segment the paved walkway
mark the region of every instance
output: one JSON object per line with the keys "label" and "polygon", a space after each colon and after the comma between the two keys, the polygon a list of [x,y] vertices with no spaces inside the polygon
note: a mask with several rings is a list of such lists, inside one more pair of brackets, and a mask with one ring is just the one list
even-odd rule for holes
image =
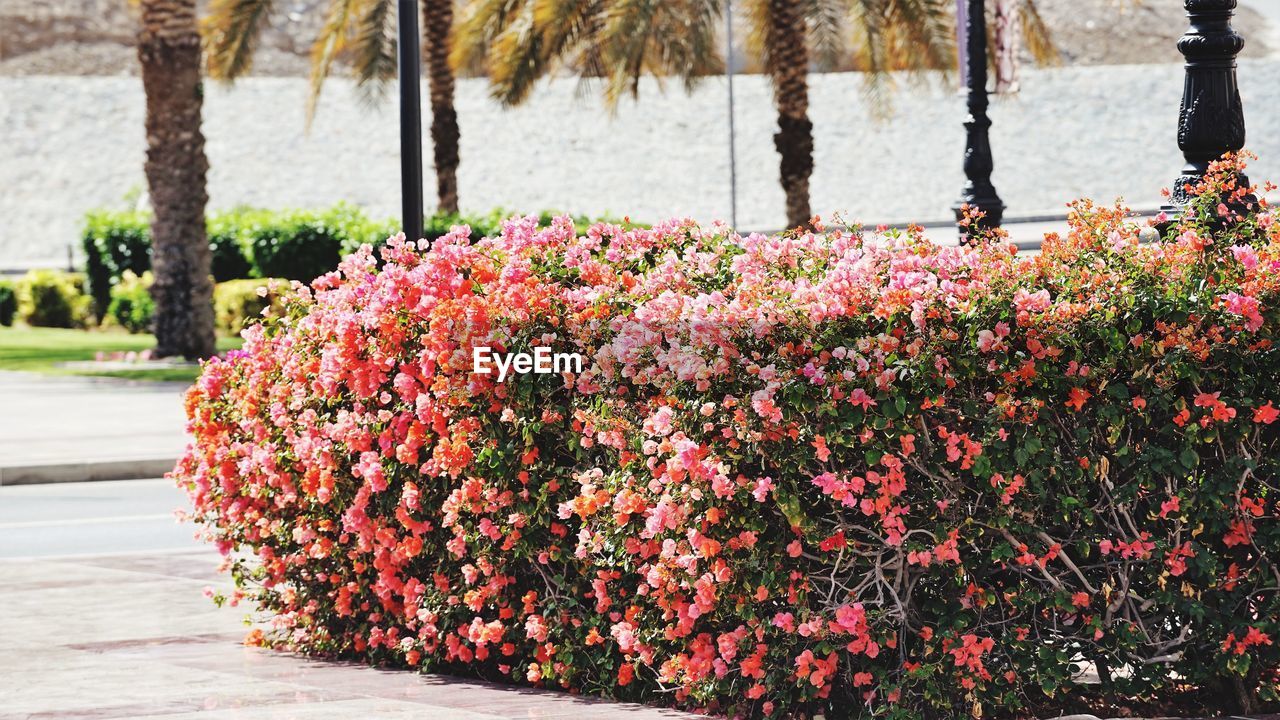
{"label": "paved walkway", "polygon": [[57,481],[155,476],[170,469],[186,444],[182,403],[183,383],[158,383],[0,372],[0,485],[36,481]]}
{"label": "paved walkway", "polygon": [[238,609],[217,610],[202,594],[203,587],[221,582],[213,570],[219,559],[214,553],[199,551],[170,554],[85,557],[76,559],[0,560],[0,628],[0,678],[0,720],[103,720],[144,717],[153,720],[349,720],[353,718],[430,718],[434,720],[496,720],[510,718],[546,718],[657,720],[692,716],[661,710],[577,698],[569,695],[321,661],[242,646],[245,630]]}
{"label": "paved walkway", "polygon": [[166,480],[0,487],[0,642],[0,720],[109,720],[132,718],[163,720],[346,720],[370,718],[452,720],[548,719],[601,720],[653,720],[692,717],[674,712],[456,679],[316,660],[242,646],[244,607],[218,609],[202,593],[207,586],[229,591],[228,578],[215,572],[220,556],[192,540],[192,527],[176,525],[170,511],[183,503],[183,495]]}

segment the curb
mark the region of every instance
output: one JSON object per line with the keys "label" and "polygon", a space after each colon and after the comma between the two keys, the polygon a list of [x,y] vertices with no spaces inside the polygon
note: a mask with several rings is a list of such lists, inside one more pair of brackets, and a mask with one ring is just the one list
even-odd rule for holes
{"label": "curb", "polygon": [[177,462],[177,457],[155,457],[142,459],[74,462],[41,464],[20,466],[0,467],[0,486],[10,486],[92,481],[106,481],[162,477],[173,469]]}

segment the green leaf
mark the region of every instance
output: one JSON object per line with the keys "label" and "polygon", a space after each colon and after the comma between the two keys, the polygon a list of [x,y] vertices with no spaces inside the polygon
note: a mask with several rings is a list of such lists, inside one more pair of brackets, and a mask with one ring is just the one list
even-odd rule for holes
{"label": "green leaf", "polygon": [[1198,454],[1190,447],[1185,447],[1179,455],[1179,461],[1186,469],[1193,469],[1198,465],[1199,461]]}

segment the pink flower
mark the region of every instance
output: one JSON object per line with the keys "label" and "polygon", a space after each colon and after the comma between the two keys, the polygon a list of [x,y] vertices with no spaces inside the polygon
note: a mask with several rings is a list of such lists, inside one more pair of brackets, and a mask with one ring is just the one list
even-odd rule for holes
{"label": "pink flower", "polygon": [[757,481],[752,491],[752,494],[756,501],[764,503],[769,493],[774,486],[773,480],[768,477],[757,479]]}
{"label": "pink flower", "polygon": [[788,612],[781,612],[776,614],[772,619],[771,624],[787,633],[791,633],[795,632],[794,614]]}
{"label": "pink flower", "polygon": [[992,352],[997,347],[998,343],[995,333],[989,330],[981,330],[978,334],[978,348],[980,352],[985,353]]}
{"label": "pink flower", "polygon": [[654,436],[665,436],[670,434],[672,430],[672,420],[674,413],[672,409],[667,406],[663,406],[656,411],[652,416],[645,421],[644,426],[644,430],[647,435]]}
{"label": "pink flower", "polygon": [[1018,289],[1014,295],[1014,302],[1016,309],[1020,312],[1033,312],[1045,310],[1050,307],[1050,295],[1048,291],[1043,289],[1032,293],[1024,289]]}
{"label": "pink flower", "polygon": [[635,628],[630,622],[620,622],[611,626],[610,634],[615,640],[623,653],[629,653],[636,650],[638,644],[634,634]]}
{"label": "pink flower", "polygon": [[849,400],[850,403],[861,407],[865,410],[877,405],[877,402],[873,399],[861,388],[856,388],[850,393]]}
{"label": "pink flower", "polygon": [[1258,256],[1256,250],[1250,246],[1235,245],[1230,248],[1233,255],[1240,264],[1248,270],[1252,270],[1256,268],[1258,263]]}
{"label": "pink flower", "polygon": [[1259,330],[1263,324],[1263,319],[1260,312],[1262,306],[1257,299],[1247,295],[1242,295],[1233,291],[1219,297],[1228,312],[1246,318],[1246,328],[1252,332]]}

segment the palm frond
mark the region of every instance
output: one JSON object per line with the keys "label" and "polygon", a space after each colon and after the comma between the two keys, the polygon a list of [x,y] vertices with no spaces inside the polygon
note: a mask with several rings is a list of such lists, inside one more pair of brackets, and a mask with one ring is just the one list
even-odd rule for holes
{"label": "palm frond", "polygon": [[770,66],[770,49],[768,41],[768,34],[771,24],[771,19],[768,0],[747,0],[743,5],[743,13],[747,20],[748,28],[745,40],[746,49],[749,54],[759,58],[762,65],[766,67]]}
{"label": "palm frond", "polygon": [[200,30],[204,46],[206,74],[216,79],[231,81],[245,74],[251,69],[253,56],[257,46],[263,24],[272,10],[273,0],[211,0],[207,16],[200,21]]}
{"label": "palm frond", "polygon": [[849,41],[850,52],[857,68],[861,71],[875,75],[886,73],[889,69],[886,48],[887,17],[885,11],[885,3],[881,0],[851,0],[850,6]]}
{"label": "palm frond", "polygon": [[493,40],[488,57],[489,76],[493,97],[506,106],[512,106],[523,102],[531,92],[535,84],[545,73],[548,59],[543,52],[531,4],[525,4],[512,17],[504,28]]}
{"label": "palm frond", "polygon": [[595,41],[603,27],[603,10],[607,0],[533,0],[533,21],[540,34],[543,54],[545,58],[573,57],[590,47],[596,51],[590,54],[599,55]]}
{"label": "palm frond", "polygon": [[359,89],[366,104],[374,105],[384,97],[389,83],[396,78],[398,70],[396,20],[393,2],[385,1],[368,2],[355,24],[350,49],[353,73],[357,80]]}
{"label": "palm frond", "polygon": [[369,2],[385,2],[389,0],[331,0],[324,23],[311,51],[311,69],[309,87],[309,94],[306,107],[306,122],[309,129],[314,118],[323,87],[324,82],[330,74],[335,61],[349,46],[355,34],[355,26],[360,18],[365,15]]}
{"label": "palm frond", "polygon": [[455,70],[467,69],[477,71],[484,68],[494,41],[511,20],[519,9],[526,4],[526,0],[475,0],[463,4],[455,21],[454,42],[451,50],[450,61]]}
{"label": "palm frond", "polygon": [[639,80],[644,71],[648,42],[647,35],[661,9],[656,0],[619,0],[611,4],[606,13],[602,42],[610,71],[605,89],[606,102],[611,107],[615,107],[619,99],[628,92],[634,97],[638,94]]}
{"label": "palm frond", "polygon": [[722,7],[720,0],[615,0],[606,11],[603,31],[601,36],[608,73],[605,95],[608,106],[614,108],[624,94],[638,95],[640,77],[649,74],[659,79],[670,76],[681,77],[686,88],[692,88],[701,76],[723,72],[723,59],[717,40]]}
{"label": "palm frond", "polygon": [[855,69],[864,72],[864,98],[873,117],[883,120],[893,114],[892,97],[902,77],[913,83],[924,84],[931,80],[935,71],[947,72],[955,66],[954,4],[953,0],[846,0],[848,16],[845,27],[843,52]]}
{"label": "palm frond", "polygon": [[843,35],[846,31],[847,11],[848,0],[806,0],[803,12],[808,24],[810,45],[814,57],[820,66],[831,67],[837,63],[845,46]]}
{"label": "palm frond", "polygon": [[1061,53],[1052,39],[1052,34],[1047,24],[1041,16],[1034,0],[1022,0],[1020,17],[1022,34],[1027,48],[1038,65],[1057,65],[1062,63]]}
{"label": "palm frond", "polygon": [[895,28],[899,29],[902,43],[894,48],[894,68],[911,71],[938,70],[950,70],[955,64],[955,44],[954,23],[951,9],[954,4],[946,0],[899,0],[892,4],[891,21]]}

